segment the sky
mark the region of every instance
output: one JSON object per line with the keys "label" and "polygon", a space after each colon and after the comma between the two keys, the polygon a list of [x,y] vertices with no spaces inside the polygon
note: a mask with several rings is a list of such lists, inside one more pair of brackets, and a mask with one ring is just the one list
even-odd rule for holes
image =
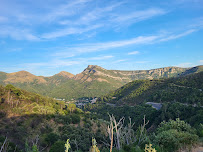
{"label": "sky", "polygon": [[186,67],[191,67],[203,64],[203,0],[97,0],[8,0],[0,0],[0,70],[9,73],[24,70],[36,75],[50,76],[63,71],[67,71],[74,74],[80,73],[89,65],[97,65],[106,69],[127,70],[145,70],[171,66]]}

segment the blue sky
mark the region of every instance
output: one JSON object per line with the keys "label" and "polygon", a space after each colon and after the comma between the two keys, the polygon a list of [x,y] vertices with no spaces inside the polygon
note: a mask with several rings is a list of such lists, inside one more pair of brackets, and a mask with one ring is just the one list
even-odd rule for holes
{"label": "blue sky", "polygon": [[76,74],[81,72],[89,65],[98,65],[107,69],[130,70],[138,70],[151,69],[169,66],[190,67],[203,64],[203,0],[118,0],[19,0],[0,0],[0,71],[9,72],[14,72],[22,70],[26,70],[36,75],[50,76],[62,71],[67,71]]}

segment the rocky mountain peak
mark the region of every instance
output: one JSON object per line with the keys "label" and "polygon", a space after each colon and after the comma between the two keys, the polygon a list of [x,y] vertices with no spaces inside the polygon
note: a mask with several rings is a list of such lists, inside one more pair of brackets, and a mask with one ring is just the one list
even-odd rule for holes
{"label": "rocky mountain peak", "polygon": [[87,71],[85,72],[89,71],[89,72],[93,70],[95,71],[100,70],[107,70],[97,65],[88,65],[88,67],[83,71]]}

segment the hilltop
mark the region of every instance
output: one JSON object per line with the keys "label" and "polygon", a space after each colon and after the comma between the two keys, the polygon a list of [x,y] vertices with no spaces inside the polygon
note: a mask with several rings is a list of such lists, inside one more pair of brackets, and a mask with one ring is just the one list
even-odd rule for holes
{"label": "hilltop", "polygon": [[[203,100],[203,70],[202,72],[190,74],[188,75],[183,74],[184,76],[173,78],[162,79],[146,80],[136,80],[127,84],[105,96],[101,97],[100,100],[113,103],[134,105],[139,104],[145,102],[156,102],[160,103],[169,102],[173,103],[176,102],[180,102],[186,104],[193,104],[191,105],[198,104],[203,105],[202,98]],[[188,71],[185,72],[188,73]]]}
{"label": "hilltop", "polygon": [[164,78],[176,77],[188,75],[193,73],[197,73],[203,70],[203,66],[199,66],[191,68],[169,67],[147,70],[124,71],[118,70],[108,70],[96,65],[89,65],[84,71],[76,75],[74,75],[68,72],[64,71],[49,77],[40,76],[36,76],[26,71],[22,71],[11,73],[0,72],[0,84],[4,85],[11,84],[17,87],[33,92],[52,97],[69,99],[76,98],[87,97],[91,97],[103,95],[124,85],[134,80],[148,80]]}

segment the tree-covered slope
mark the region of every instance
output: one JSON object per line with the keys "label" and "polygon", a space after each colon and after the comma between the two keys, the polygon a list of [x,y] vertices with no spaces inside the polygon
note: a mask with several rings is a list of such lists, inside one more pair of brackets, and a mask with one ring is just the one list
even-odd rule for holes
{"label": "tree-covered slope", "polygon": [[0,86],[0,98],[1,100],[0,105],[0,109],[1,115],[6,115],[7,117],[23,115],[30,114],[54,114],[58,109],[59,113],[61,111],[60,107],[64,107],[64,102],[62,102],[55,100],[51,98],[45,97],[35,93],[31,93],[24,90],[22,90],[13,86],[9,84],[6,87]]}
{"label": "tree-covered slope", "polygon": [[[134,151],[144,151],[145,144],[152,143],[156,148],[158,152],[161,152],[160,147],[166,151],[175,151],[197,143],[200,137],[202,137],[202,108],[200,107],[187,106],[179,103],[164,103],[162,108],[160,110],[156,110],[149,105],[141,104],[137,106],[124,106],[114,107],[106,105],[102,103],[90,104],[84,107],[85,112],[78,108],[73,104],[64,105],[64,102],[60,102],[55,100],[22,90],[9,84],[6,87],[0,86],[0,147],[4,145],[5,137],[10,141],[5,144],[10,146],[6,150],[19,152],[22,151],[31,152],[38,151],[33,149],[33,145],[39,151],[60,152],[64,152],[65,150],[64,146],[67,139],[70,139],[71,151],[89,151],[92,144],[91,142],[93,138],[95,138],[99,149],[104,152],[108,152],[110,141],[107,130],[107,125],[109,125],[109,117],[108,113],[116,118],[114,123],[119,122],[123,125],[118,125],[120,137],[113,131],[115,141],[113,141],[113,151],[121,151],[125,152]],[[120,150],[117,146],[117,137],[120,141],[121,145]],[[168,146],[174,143],[174,137],[178,147]],[[193,127],[183,121],[176,119],[178,117],[190,123]],[[162,136],[167,130],[170,136]],[[143,117],[145,117],[146,121],[143,128]],[[169,128],[174,130],[172,131],[167,129]],[[118,120],[122,118],[122,122]],[[32,146],[32,150],[28,148]],[[133,119],[126,119],[130,117]],[[169,126],[173,124],[172,128]],[[162,122],[160,126],[158,125]]]}
{"label": "tree-covered slope", "polygon": [[173,78],[154,80],[136,80],[127,84],[120,88],[115,91],[113,91],[107,95],[100,98],[102,99],[99,100],[102,100],[114,103],[135,105],[144,102],[178,102],[191,104],[195,104],[199,103],[199,104],[203,105],[203,72],[199,72],[199,73],[190,74],[190,75]]}
{"label": "tree-covered slope", "polygon": [[0,86],[0,147],[3,145],[5,137],[11,142],[16,144],[9,143],[8,151],[12,151],[20,152],[25,151],[27,152],[26,148],[26,144],[32,147],[34,143],[35,143],[40,151],[51,151],[49,152],[62,151],[56,147],[59,142],[62,147],[63,151],[65,151],[64,146],[66,140],[71,139],[72,150],[88,151],[91,144],[91,139],[96,136],[98,143],[101,144],[101,139],[107,138],[104,133],[105,124],[100,123],[99,126],[96,121],[90,119],[90,113],[85,113],[80,109],[76,108],[75,104],[66,104],[62,101],[57,101],[51,98],[44,97],[38,94],[28,92],[15,87],[9,84],[6,87]]}

